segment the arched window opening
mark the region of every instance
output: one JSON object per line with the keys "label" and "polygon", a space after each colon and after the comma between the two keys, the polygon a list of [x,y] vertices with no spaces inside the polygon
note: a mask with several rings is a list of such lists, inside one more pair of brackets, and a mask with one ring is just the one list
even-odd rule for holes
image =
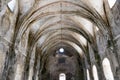
{"label": "arched window opening", "polygon": [[60,53],[64,53],[64,48],[60,48],[59,51]]}
{"label": "arched window opening", "polygon": [[87,71],[87,80],[90,80],[90,76],[88,68]]}
{"label": "arched window opening", "polygon": [[66,80],[66,75],[64,73],[60,73],[62,74],[59,74],[59,80]]}
{"label": "arched window opening", "polygon": [[99,32],[99,28],[97,27],[95,27],[97,32],[98,30]]}
{"label": "arched window opening", "polygon": [[106,80],[114,80],[113,74],[111,69],[110,62],[108,59],[109,58],[105,58],[102,63],[104,75],[105,75]]}
{"label": "arched window opening", "polygon": [[9,9],[13,12],[15,8],[16,2],[16,0],[11,0],[8,4]]}
{"label": "arched window opening", "polygon": [[114,5],[116,1],[117,0],[108,0],[108,2],[111,9]]}
{"label": "arched window opening", "polygon": [[93,74],[94,80],[100,80],[98,78],[98,74],[97,69],[95,65],[93,65],[93,69],[91,70],[93,70]]}

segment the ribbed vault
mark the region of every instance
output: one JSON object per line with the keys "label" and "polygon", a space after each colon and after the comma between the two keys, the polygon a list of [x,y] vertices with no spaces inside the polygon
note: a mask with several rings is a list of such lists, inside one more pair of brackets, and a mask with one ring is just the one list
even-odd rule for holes
{"label": "ribbed vault", "polygon": [[[30,47],[28,49],[28,56],[32,55],[33,48],[38,44],[41,51],[40,53],[42,57],[42,59],[41,63],[47,63],[43,61],[47,61],[45,59],[51,55],[51,49],[55,49],[60,44],[62,48],[62,44],[64,45],[73,47],[74,50],[78,51],[79,54],[81,58],[87,57],[87,51],[88,53],[87,46],[88,46],[87,43],[88,43],[93,46],[90,47],[94,48],[96,47],[96,43],[94,39],[95,39],[96,25],[99,29],[100,33],[102,33],[102,35],[105,35],[107,33],[111,34],[108,28],[108,24],[106,20],[102,17],[107,15],[103,14],[105,15],[101,15],[91,6],[90,6],[83,1],[77,0],[78,1],[73,1],[69,0],[67,1],[60,1],[46,2],[44,5],[40,6],[39,1],[34,4],[32,9],[27,15],[25,14],[21,19],[23,18],[22,23],[21,21],[18,25],[19,32],[16,38],[17,38],[17,41],[21,41],[20,40],[30,26],[32,29],[30,32],[32,32],[30,35],[29,43]],[[34,29],[36,29],[31,27],[35,27],[29,25],[34,24],[37,22],[42,24],[39,24],[38,29],[34,30]],[[85,24],[79,20],[84,20]],[[39,43],[42,39],[42,43],[40,45]],[[19,42],[14,43],[17,45],[18,45]],[[108,35],[108,39],[109,37],[111,35]],[[26,60],[29,61],[29,58]],[[95,49],[92,50],[95,51]],[[42,70],[45,68],[41,69]],[[42,2],[44,2],[43,0]],[[87,23],[88,25],[86,25]],[[89,25],[89,29],[88,28]],[[82,38],[79,38],[80,37]],[[75,47],[76,46],[78,47]],[[44,68],[44,65],[43,66]]]}
{"label": "ribbed vault", "polygon": [[[31,3],[25,5],[28,5],[33,4],[28,8],[30,9],[26,9],[24,3],[23,5],[24,0],[18,1],[20,0],[13,0],[9,3],[7,7],[7,10],[13,18],[14,13],[16,17],[14,21],[9,23],[15,23],[11,25],[15,27],[14,28],[11,32],[12,36],[11,37],[11,42],[9,50],[6,59],[10,59],[9,63],[5,62],[6,64],[4,68],[4,70],[8,70],[7,71],[2,73],[2,75],[6,75],[1,78],[2,80],[17,80],[18,76],[20,78],[18,80],[57,80],[57,78],[61,73],[65,73],[67,77],[65,78],[68,80],[74,80],[72,79],[78,80],[82,79],[83,80],[90,80],[88,79],[94,80],[92,79],[97,80],[97,78],[99,78],[99,80],[103,80],[107,79],[112,80],[107,77],[102,73],[106,73],[103,69],[101,63],[102,65],[102,60],[107,57],[107,58],[111,60],[111,64],[112,63],[116,61],[116,65],[113,66],[113,74],[109,74],[112,75],[119,75],[115,72],[120,64],[118,59],[111,58],[111,56],[117,57],[119,55],[118,54],[115,50],[116,46],[115,37],[114,38],[115,34],[114,30],[118,28],[113,28],[113,26],[118,26],[116,25],[118,24],[115,25],[115,20],[112,18],[116,15],[110,10],[114,9],[114,5],[111,9],[107,0],[93,0],[95,1],[87,0],[31,0]],[[9,68],[9,64],[11,70],[14,74],[9,77],[7,77],[10,73]],[[25,67],[21,67],[22,70],[19,74],[19,70],[20,66],[24,66]],[[63,53],[58,50],[62,48],[64,49]],[[118,0],[115,5],[116,5],[120,4],[119,0]],[[25,56],[23,60],[22,58],[23,57],[19,54],[23,54]],[[12,79],[12,76],[16,73],[14,79]],[[15,7],[15,5],[17,9],[11,9]],[[50,77],[50,79],[46,79],[48,78],[46,76]],[[62,63],[66,64],[64,65],[60,64]],[[97,73],[96,66],[98,70],[98,72]],[[99,77],[96,78],[97,74]],[[12,6],[9,5],[12,4]],[[96,72],[96,74],[93,73]],[[8,13],[7,16],[9,15]],[[22,63],[20,62],[23,61]],[[105,66],[105,61],[104,64]],[[119,76],[114,76],[117,77]]]}

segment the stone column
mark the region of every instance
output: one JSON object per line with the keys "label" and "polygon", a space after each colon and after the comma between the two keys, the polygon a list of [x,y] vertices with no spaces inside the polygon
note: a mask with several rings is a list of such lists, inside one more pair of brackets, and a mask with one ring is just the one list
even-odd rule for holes
{"label": "stone column", "polygon": [[24,61],[26,56],[25,56],[21,54],[20,55],[20,59],[17,59],[20,61],[17,61],[16,69],[15,76],[14,80],[22,80],[22,75],[24,71]]}
{"label": "stone column", "polygon": [[35,46],[31,55],[31,58],[29,66],[30,66],[29,69],[29,73],[28,80],[34,80],[32,78],[34,74],[33,73],[34,64],[35,60],[35,54],[36,48]]}

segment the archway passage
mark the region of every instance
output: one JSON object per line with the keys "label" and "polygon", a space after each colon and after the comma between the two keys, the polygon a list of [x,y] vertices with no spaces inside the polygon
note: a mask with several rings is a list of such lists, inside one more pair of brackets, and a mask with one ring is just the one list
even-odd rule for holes
{"label": "archway passage", "polygon": [[[42,69],[42,73],[41,73],[43,77],[42,80],[56,80],[60,79],[59,80],[63,79],[64,80],[64,79],[67,80],[78,80],[82,79],[82,80],[84,79],[83,74],[83,70],[82,63],[80,59],[81,58],[76,55],[79,55],[77,51],[76,51],[71,47],[67,47],[69,46],[63,45],[61,47],[61,43],[60,46],[56,48],[52,48],[46,55],[50,55],[42,62],[44,63],[43,66],[44,68]],[[64,73],[63,75],[61,74]]]}

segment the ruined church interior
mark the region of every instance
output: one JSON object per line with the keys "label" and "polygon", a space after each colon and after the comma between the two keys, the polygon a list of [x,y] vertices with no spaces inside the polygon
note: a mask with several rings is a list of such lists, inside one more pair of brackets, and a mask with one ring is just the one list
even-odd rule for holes
{"label": "ruined church interior", "polygon": [[120,0],[0,0],[0,80],[120,80]]}

